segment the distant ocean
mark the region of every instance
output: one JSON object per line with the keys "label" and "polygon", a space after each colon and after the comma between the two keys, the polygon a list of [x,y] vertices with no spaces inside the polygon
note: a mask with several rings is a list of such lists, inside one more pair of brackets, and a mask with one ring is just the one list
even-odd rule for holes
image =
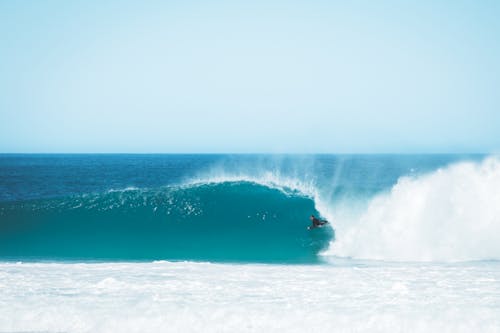
{"label": "distant ocean", "polygon": [[[0,159],[0,332],[84,332],[205,331],[210,332],[261,331],[399,331],[500,332],[500,158],[482,155],[159,155],[1,154]],[[311,213],[330,222],[325,227],[307,230]]]}

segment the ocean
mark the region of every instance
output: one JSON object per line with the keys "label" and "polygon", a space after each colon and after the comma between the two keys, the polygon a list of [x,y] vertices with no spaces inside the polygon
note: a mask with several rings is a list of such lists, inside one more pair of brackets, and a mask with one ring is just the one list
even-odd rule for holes
{"label": "ocean", "polygon": [[[274,332],[279,331],[302,332],[360,331],[381,332],[445,332],[500,332],[500,158],[486,155],[276,155],[49,154],[1,154],[0,159],[0,332]],[[324,227],[308,230],[310,214],[329,221]]]}

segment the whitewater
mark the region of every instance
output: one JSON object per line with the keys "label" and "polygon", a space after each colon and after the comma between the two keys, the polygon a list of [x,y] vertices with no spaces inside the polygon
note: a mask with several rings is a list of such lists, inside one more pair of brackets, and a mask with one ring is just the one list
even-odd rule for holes
{"label": "whitewater", "polygon": [[389,191],[379,194],[369,201],[367,208],[353,219],[348,217],[344,222],[341,217],[336,221],[338,240],[332,244],[328,253],[346,257],[384,260],[431,261],[500,260],[500,159],[491,157],[479,163],[467,162],[458,163],[417,177],[401,177]]}
{"label": "whitewater", "polygon": [[[0,157],[0,332],[132,332],[155,331],[180,332],[309,332],[443,332],[500,332],[500,159],[495,156],[422,155],[402,156],[265,156],[194,155],[24,156],[8,155]],[[329,226],[309,232],[307,228],[310,213],[329,220]]]}
{"label": "whitewater", "polygon": [[1,264],[0,331],[5,332],[281,332],[329,332],[333,331],[408,332],[497,332],[500,324],[499,308],[500,268],[498,264],[463,264],[452,266],[427,264],[403,265],[352,263],[347,264],[306,266],[300,265],[220,264],[181,262],[157,262],[153,263],[103,263],[99,264],[21,263]]}

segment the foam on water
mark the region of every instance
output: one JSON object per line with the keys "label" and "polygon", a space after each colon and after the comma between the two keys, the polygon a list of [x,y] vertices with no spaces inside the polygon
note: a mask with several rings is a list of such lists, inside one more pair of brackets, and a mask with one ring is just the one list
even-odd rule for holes
{"label": "foam on water", "polygon": [[346,265],[285,265],[227,264],[154,262],[150,263],[119,263],[85,264],[54,263],[0,264],[0,332],[7,332],[213,332],[350,332],[355,331],[378,332],[469,332],[473,331],[496,332],[500,329],[500,297],[500,265],[496,263],[480,263],[452,265],[418,264],[371,264],[351,262]]}
{"label": "foam on water", "polygon": [[[492,157],[480,162],[462,162],[438,169],[413,158],[405,162],[418,170],[400,167],[404,158],[384,160],[380,157],[361,157],[355,164],[331,163],[327,172],[309,172],[309,159],[287,161],[284,168],[256,167],[251,159],[248,168],[216,169],[184,182],[131,187],[124,181],[112,186],[123,190],[100,190],[53,198],[6,202],[0,204],[0,222],[10,234],[0,232],[0,253],[8,253],[6,244],[21,254],[15,260],[30,260],[29,254],[48,254],[40,260],[54,260],[50,263],[0,262],[0,332],[295,332],[408,332],[500,332],[500,262],[486,259],[500,259],[500,159]],[[305,229],[308,215],[313,212],[329,219],[335,229],[335,237],[324,228],[310,232]],[[328,262],[315,260],[318,252],[330,241],[330,248],[325,252]],[[90,263],[88,259],[107,259],[144,261]],[[389,166],[386,178],[377,174]],[[83,259],[88,263],[71,263],[64,261]],[[301,165],[298,171],[291,170],[296,163]],[[172,262],[167,260],[190,260],[186,262]],[[297,263],[293,265],[277,264],[283,262]]]}
{"label": "foam on water", "polygon": [[336,239],[325,254],[348,257],[384,260],[421,261],[452,261],[500,259],[500,159],[491,156],[480,163],[468,162],[457,163],[445,168],[441,168],[431,173],[414,177],[403,176],[387,193],[382,193],[371,199],[366,209],[361,214],[348,217],[337,216],[336,225]]}

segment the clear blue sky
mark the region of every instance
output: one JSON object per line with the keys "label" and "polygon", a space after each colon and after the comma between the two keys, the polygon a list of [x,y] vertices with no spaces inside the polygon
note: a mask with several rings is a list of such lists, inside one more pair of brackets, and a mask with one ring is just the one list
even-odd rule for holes
{"label": "clear blue sky", "polygon": [[30,1],[0,0],[0,152],[289,152],[293,153],[466,152],[500,152],[500,1],[273,1]]}

